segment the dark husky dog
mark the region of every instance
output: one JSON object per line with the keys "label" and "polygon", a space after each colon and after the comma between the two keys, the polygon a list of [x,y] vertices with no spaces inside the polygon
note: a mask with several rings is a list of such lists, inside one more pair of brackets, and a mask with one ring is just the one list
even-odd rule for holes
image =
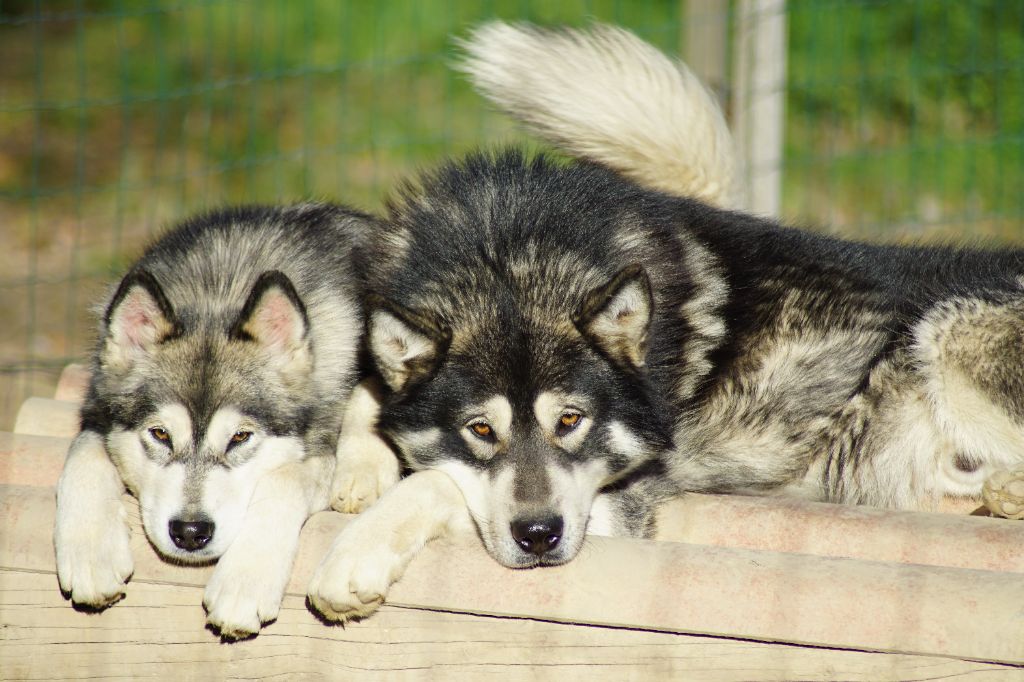
{"label": "dark husky dog", "polygon": [[[640,536],[651,532],[654,503],[678,491],[738,491],[905,508],[921,507],[946,494],[977,495],[987,474],[1024,457],[1024,290],[1024,254],[1017,252],[875,246],[829,239],[685,197],[727,203],[731,164],[721,151],[728,136],[722,116],[687,72],[622,31],[549,33],[497,24],[479,31],[469,46],[469,73],[503,106],[564,147],[640,179],[640,185],[598,164],[564,164],[511,152],[448,164],[399,196],[365,260],[375,298],[369,313],[369,347],[388,386],[379,423],[416,472],[343,533],[310,586],[312,603],[327,616],[340,619],[371,612],[419,544],[451,525],[466,525],[465,504],[492,557],[510,568],[562,563],[576,556],[586,532]],[[387,533],[393,539],[383,548],[374,539]]]}

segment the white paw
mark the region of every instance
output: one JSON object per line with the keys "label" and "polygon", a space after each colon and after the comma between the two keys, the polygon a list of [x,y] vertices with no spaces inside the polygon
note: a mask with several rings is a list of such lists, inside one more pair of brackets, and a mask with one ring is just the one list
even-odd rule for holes
{"label": "white paw", "polygon": [[358,528],[357,519],[343,531],[315,572],[308,589],[308,595],[311,606],[326,619],[341,622],[365,617],[373,613],[384,601],[390,586],[402,574],[407,560],[394,552],[379,538],[364,538]]}
{"label": "white paw", "polygon": [[273,557],[270,551],[258,552],[245,552],[244,547],[233,545],[221,558],[205,589],[203,604],[207,612],[207,623],[216,629],[223,639],[241,639],[257,634],[264,624],[274,620],[278,615],[290,572],[291,556],[284,561],[281,556]]}
{"label": "white paw", "polygon": [[133,571],[133,561],[130,545],[130,531],[125,510],[119,499],[110,501],[102,513],[83,515],[58,511],[54,532],[54,540],[60,589],[77,606],[99,609],[109,606],[124,597],[126,584]]}
{"label": "white paw", "polygon": [[339,444],[340,457],[333,477],[331,491],[331,508],[342,513],[358,513],[363,511],[375,502],[384,492],[399,480],[400,470],[397,457],[384,441],[374,435],[344,440]]}
{"label": "white paw", "polygon": [[1024,519],[1024,467],[1009,471],[1005,470],[996,472],[986,480],[982,492],[984,503],[993,515],[1013,519]]}

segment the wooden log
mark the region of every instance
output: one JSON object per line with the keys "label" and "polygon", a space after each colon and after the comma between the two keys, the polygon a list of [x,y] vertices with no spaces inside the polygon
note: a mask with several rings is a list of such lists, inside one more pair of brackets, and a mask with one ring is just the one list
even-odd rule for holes
{"label": "wooden log", "polygon": [[69,363],[63,370],[59,378],[54,397],[57,400],[73,402],[81,402],[85,396],[90,378],[89,370],[86,365],[75,363]]}
{"label": "wooden log", "polygon": [[658,516],[658,539],[697,544],[907,563],[1008,572],[1024,573],[1024,523],[991,518],[930,512],[893,511],[861,506],[827,504],[787,498],[713,495],[687,495],[662,506]]}
{"label": "wooden log", "polygon": [[0,432],[0,483],[51,487],[55,486],[64,462],[71,439],[46,436],[38,436]]}
{"label": "wooden log", "polygon": [[57,592],[53,574],[0,571],[0,657],[4,678],[25,680],[224,679],[356,679],[369,681],[403,679],[479,680],[483,679],[576,681],[697,679],[715,682],[840,679],[854,681],[958,678],[976,673],[996,682],[1020,679],[1020,669],[945,658],[873,654],[611,628],[597,628],[525,619],[503,619],[384,606],[373,618],[345,627],[325,627],[309,614],[300,596],[286,596],[278,620],[253,639],[224,646],[203,628],[200,587],[149,584],[136,578],[125,601],[98,615],[72,611]]}
{"label": "wooden log", "polygon": [[79,403],[34,397],[26,400],[20,408],[15,421],[14,432],[19,434],[70,438],[77,434],[80,426],[79,417]]}
{"label": "wooden log", "polygon": [[[388,600],[392,605],[466,613],[832,647],[1024,664],[1024,620],[1020,616],[1024,585],[1019,574],[843,559],[652,541],[590,537],[579,557],[568,565],[528,571],[510,571],[493,562],[476,538],[431,543],[411,564],[405,577],[394,586]],[[50,572],[54,563],[50,532],[54,511],[52,490],[36,487],[0,486],[0,518],[5,520],[0,545],[0,570]],[[143,537],[134,500],[126,497],[132,516],[136,582],[197,586],[205,584],[211,569],[174,566],[159,560]],[[315,515],[306,525],[288,593],[301,599],[312,572],[347,519],[328,512]]]}
{"label": "wooden log", "polygon": [[[657,540],[663,541],[826,556],[1024,573],[1024,524],[998,519],[919,512],[905,512],[819,503],[783,498],[691,494],[666,504],[659,513]],[[0,433],[0,484],[55,486],[70,443],[70,439]]]}

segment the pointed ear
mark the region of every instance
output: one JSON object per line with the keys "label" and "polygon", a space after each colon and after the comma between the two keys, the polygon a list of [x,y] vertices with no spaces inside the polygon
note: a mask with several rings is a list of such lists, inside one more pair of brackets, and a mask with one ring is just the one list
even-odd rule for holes
{"label": "pointed ear", "polygon": [[106,363],[110,366],[126,369],[133,365],[139,358],[153,350],[158,344],[180,335],[181,329],[170,303],[156,279],[145,269],[137,269],[130,272],[121,282],[104,314],[105,335],[103,351]]}
{"label": "pointed ear", "polygon": [[654,304],[649,278],[641,265],[635,264],[623,269],[607,283],[593,290],[586,296],[575,317],[574,321],[579,331],[600,349],[617,361],[625,363],[635,368],[642,367],[645,362],[647,335],[653,314]]}
{"label": "pointed ear", "polygon": [[368,302],[368,345],[377,367],[386,383],[395,392],[406,390],[430,377],[447,351],[450,336],[442,326],[426,316],[381,299],[373,298]]}
{"label": "pointed ear", "polygon": [[311,371],[312,367],[312,349],[309,336],[309,324],[305,306],[290,279],[280,271],[267,271],[257,279],[238,317],[228,331],[229,339],[257,344],[268,353],[273,364],[281,371],[291,374]]}

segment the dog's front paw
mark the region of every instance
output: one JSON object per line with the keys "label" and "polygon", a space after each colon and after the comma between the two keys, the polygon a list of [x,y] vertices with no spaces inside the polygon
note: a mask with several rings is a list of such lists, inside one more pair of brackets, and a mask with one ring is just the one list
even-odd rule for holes
{"label": "dog's front paw", "polygon": [[373,613],[384,601],[391,584],[400,577],[408,561],[388,548],[386,543],[377,538],[363,538],[357,527],[358,519],[343,531],[315,572],[308,589],[309,604],[326,619],[341,622],[366,617]]}
{"label": "dog's front paw", "polygon": [[205,589],[203,604],[207,612],[207,621],[224,639],[233,640],[242,639],[258,634],[263,625],[277,618],[286,587],[290,568],[290,561],[284,563],[280,557],[260,556],[258,552],[246,557],[235,547],[231,547],[220,560]]}
{"label": "dog's front paw", "polygon": [[987,479],[982,490],[983,501],[993,515],[1011,519],[1024,519],[1024,467],[1013,470],[998,471]]}
{"label": "dog's front paw", "polygon": [[376,424],[380,409],[379,386],[374,380],[365,380],[354,388],[346,406],[341,432],[336,452],[336,464],[330,492],[330,506],[337,511],[344,513],[358,513],[365,510],[400,479],[400,465],[396,454],[377,432]]}
{"label": "dog's front paw", "polygon": [[331,486],[331,508],[344,514],[356,514],[367,509],[390,487],[396,483],[399,475],[398,462],[391,450],[382,440],[376,439],[379,443],[367,443],[363,446],[380,447],[387,452],[380,452],[368,457],[348,458],[338,463]]}
{"label": "dog's front paw", "polygon": [[127,514],[120,500],[111,500],[109,513],[87,516],[58,512],[54,533],[54,540],[58,579],[61,591],[77,606],[93,609],[102,609],[115,603],[124,597],[126,584],[133,571],[133,561],[130,545],[130,530],[127,523]]}

